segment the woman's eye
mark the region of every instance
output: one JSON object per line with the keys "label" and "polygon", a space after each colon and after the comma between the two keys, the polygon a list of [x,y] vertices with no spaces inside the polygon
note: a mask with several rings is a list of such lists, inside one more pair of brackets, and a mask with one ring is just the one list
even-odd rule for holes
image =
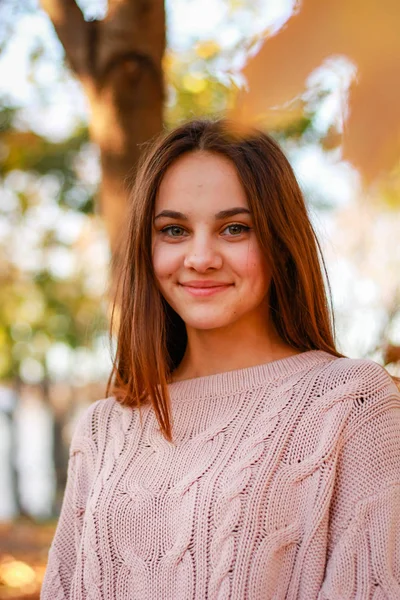
{"label": "woman's eye", "polygon": [[[161,233],[170,238],[179,238],[185,236],[187,233],[183,227],[176,225],[170,225],[161,229]],[[250,227],[240,224],[232,224],[227,226],[226,226],[223,232],[227,232],[228,235],[232,237],[238,237],[242,234],[250,230]]]}
{"label": "woman's eye", "polygon": [[225,231],[229,230],[229,234],[233,236],[237,236],[241,234],[250,230],[250,227],[240,224],[232,224],[228,226],[227,226],[224,231]]}
{"label": "woman's eye", "polygon": [[166,234],[169,237],[179,237],[183,234],[184,230],[183,228],[175,225],[171,225],[173,226],[168,226],[162,229],[161,232]]}

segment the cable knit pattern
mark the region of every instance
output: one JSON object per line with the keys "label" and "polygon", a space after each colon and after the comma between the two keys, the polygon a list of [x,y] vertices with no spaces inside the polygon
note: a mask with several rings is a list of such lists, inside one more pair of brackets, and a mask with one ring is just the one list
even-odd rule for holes
{"label": "cable knit pattern", "polygon": [[79,419],[71,444],[67,483],[61,514],[51,547],[40,599],[44,600],[388,600],[400,599],[400,394],[386,371],[370,360],[339,359],[321,351],[311,351],[262,365],[170,384],[174,444],[167,442],[160,433],[152,407],[143,406],[141,424],[138,410],[120,406],[112,397],[93,403]]}

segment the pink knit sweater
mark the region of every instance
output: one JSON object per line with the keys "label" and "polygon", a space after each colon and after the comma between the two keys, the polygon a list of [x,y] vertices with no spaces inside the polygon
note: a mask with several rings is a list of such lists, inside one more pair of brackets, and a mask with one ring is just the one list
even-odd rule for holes
{"label": "pink knit sweater", "polygon": [[41,596],[42,600],[268,600],[400,599],[400,393],[384,369],[369,360],[338,359],[319,350],[252,367],[170,384],[175,445],[168,443],[160,434],[152,408],[143,408],[143,428],[137,410],[122,407],[111,397],[92,404],[80,419],[71,444],[68,480],[58,526],[52,543]]}

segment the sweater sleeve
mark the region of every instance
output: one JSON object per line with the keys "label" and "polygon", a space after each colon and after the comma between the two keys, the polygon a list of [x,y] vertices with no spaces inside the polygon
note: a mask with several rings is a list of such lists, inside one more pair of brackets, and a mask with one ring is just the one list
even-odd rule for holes
{"label": "sweater sleeve", "polygon": [[70,595],[70,591],[81,535],[83,519],[88,495],[94,472],[97,451],[96,442],[97,423],[96,414],[96,409],[100,401],[98,401],[88,407],[79,419],[70,444],[67,481],[60,514],[54,537],[49,550],[47,566],[41,590],[40,600],[67,600]]}
{"label": "sweater sleeve", "polygon": [[331,509],[328,554],[325,576],[318,600],[393,600],[400,597],[400,394],[389,375],[380,367],[371,361],[363,361],[363,366],[367,368],[366,379],[353,399],[354,408],[343,434],[343,441],[337,465],[337,476]]}

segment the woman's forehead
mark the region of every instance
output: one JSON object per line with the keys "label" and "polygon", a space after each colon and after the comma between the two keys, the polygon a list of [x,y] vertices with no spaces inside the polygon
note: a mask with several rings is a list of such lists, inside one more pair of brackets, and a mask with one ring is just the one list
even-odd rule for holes
{"label": "woman's forehead", "polygon": [[180,157],[166,172],[161,182],[156,199],[156,211],[167,209],[183,211],[183,207],[195,209],[194,208],[212,209],[213,213],[239,206],[248,207],[246,194],[237,174],[235,165],[226,157],[207,152],[195,152]]}

